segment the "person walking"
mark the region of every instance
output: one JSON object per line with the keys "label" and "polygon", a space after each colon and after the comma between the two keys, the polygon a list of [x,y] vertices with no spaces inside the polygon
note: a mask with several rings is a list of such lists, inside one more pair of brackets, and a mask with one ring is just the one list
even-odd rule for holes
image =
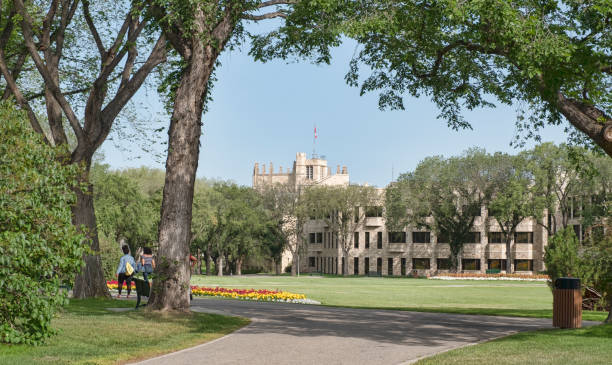
{"label": "person walking", "polygon": [[152,251],[150,247],[144,247],[143,249],[143,253],[141,256],[141,263],[143,270],[143,275],[145,280],[148,280],[148,274],[151,274],[155,268],[155,261],[152,255]]}
{"label": "person walking", "polygon": [[127,288],[127,294],[126,298],[129,298],[131,291],[131,287],[132,275],[134,271],[135,266],[135,262],[133,257],[129,253],[129,247],[126,245],[122,246],[122,250],[124,254],[121,258],[117,270],[116,275],[118,279],[118,293],[117,298],[121,297],[122,288],[124,282],[126,282]]}

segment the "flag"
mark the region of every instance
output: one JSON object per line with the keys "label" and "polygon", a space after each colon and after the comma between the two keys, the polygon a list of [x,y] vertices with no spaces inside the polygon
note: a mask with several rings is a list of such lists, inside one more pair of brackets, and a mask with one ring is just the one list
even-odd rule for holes
{"label": "flag", "polygon": [[314,130],[314,137],[316,140],[317,136],[317,130],[315,125]]}

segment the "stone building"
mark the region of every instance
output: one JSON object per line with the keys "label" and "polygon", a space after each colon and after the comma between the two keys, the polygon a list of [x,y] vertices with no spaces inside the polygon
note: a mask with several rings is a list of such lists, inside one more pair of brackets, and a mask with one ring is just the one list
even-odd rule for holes
{"label": "stone building", "polygon": [[[364,223],[355,234],[353,246],[350,251],[348,260],[345,260],[334,233],[329,231],[324,221],[316,220],[309,221],[305,228],[308,239],[304,257],[300,257],[300,272],[316,272],[332,274],[342,274],[344,265],[348,265],[348,274],[365,275],[376,272],[384,276],[429,275],[447,272],[450,266],[449,256],[450,252],[448,243],[443,242],[432,232],[420,230],[410,226],[399,232],[387,232],[382,212],[382,200],[384,196],[384,189],[379,189],[381,203],[379,209],[367,209]],[[473,242],[465,244],[460,259],[460,270],[464,272],[484,273],[489,269],[506,270],[506,243],[500,228],[493,218],[487,218],[487,209],[483,206],[473,225]],[[272,162],[267,172],[264,164],[261,171],[258,163],[255,164],[253,175],[253,188],[275,183],[290,184],[297,189],[306,185],[349,185],[349,176],[346,167],[337,167],[336,174],[333,174],[325,159],[317,158],[308,159],[305,153],[297,153],[292,169],[285,172],[280,167],[278,172],[274,172]],[[514,272],[536,273],[545,269],[543,259],[544,249],[548,241],[548,232],[533,219],[526,219],[519,225],[511,247]],[[283,269],[291,262],[291,255],[287,253],[283,256]]]}

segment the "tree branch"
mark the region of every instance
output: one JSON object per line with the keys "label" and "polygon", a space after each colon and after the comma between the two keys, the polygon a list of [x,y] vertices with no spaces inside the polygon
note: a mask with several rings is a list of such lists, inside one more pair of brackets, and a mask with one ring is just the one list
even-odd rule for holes
{"label": "tree branch", "polygon": [[298,0],[269,0],[263,2],[256,7],[262,9],[263,8],[276,5],[285,5],[296,4],[300,1]]}
{"label": "tree branch", "polygon": [[241,17],[244,19],[258,21],[267,19],[278,18],[287,18],[287,16],[284,12],[280,11],[275,11],[277,12],[272,12],[260,15],[254,15],[246,14]]}
{"label": "tree branch", "polygon": [[101,59],[104,59],[106,52],[101,39],[93,21],[90,12],[89,7],[90,3],[89,0],[83,0],[83,12],[86,22],[91,33],[93,37],[99,52]]}
{"label": "tree branch", "polygon": [[43,78],[46,85],[52,93],[54,97],[60,105],[66,116],[79,142],[85,142],[85,136],[82,128],[75,114],[60,90],[58,85],[53,80],[50,73],[40,56],[33,41],[31,23],[32,25],[32,20],[25,8],[23,0],[15,0],[14,3],[17,10],[22,16],[21,25],[22,23],[22,30],[26,46],[39,72]]}
{"label": "tree branch", "polygon": [[4,52],[3,48],[0,48],[0,70],[7,84],[15,98],[18,105],[25,109],[33,129],[39,134],[43,135],[45,142],[49,144],[49,141],[44,133],[36,116],[31,107],[17,86],[11,74],[10,74],[5,61]]}

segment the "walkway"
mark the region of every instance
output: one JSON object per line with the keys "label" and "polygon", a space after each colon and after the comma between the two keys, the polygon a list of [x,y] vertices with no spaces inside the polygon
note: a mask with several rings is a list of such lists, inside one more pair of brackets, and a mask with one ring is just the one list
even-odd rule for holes
{"label": "walkway", "polygon": [[551,319],[516,318],[399,311],[338,308],[324,306],[209,299],[198,298],[193,301],[192,310],[196,311],[247,317],[253,320],[251,324],[232,334],[203,345],[144,361],[139,364],[309,364],[405,364],[435,353],[503,336],[514,332],[551,327]]}

